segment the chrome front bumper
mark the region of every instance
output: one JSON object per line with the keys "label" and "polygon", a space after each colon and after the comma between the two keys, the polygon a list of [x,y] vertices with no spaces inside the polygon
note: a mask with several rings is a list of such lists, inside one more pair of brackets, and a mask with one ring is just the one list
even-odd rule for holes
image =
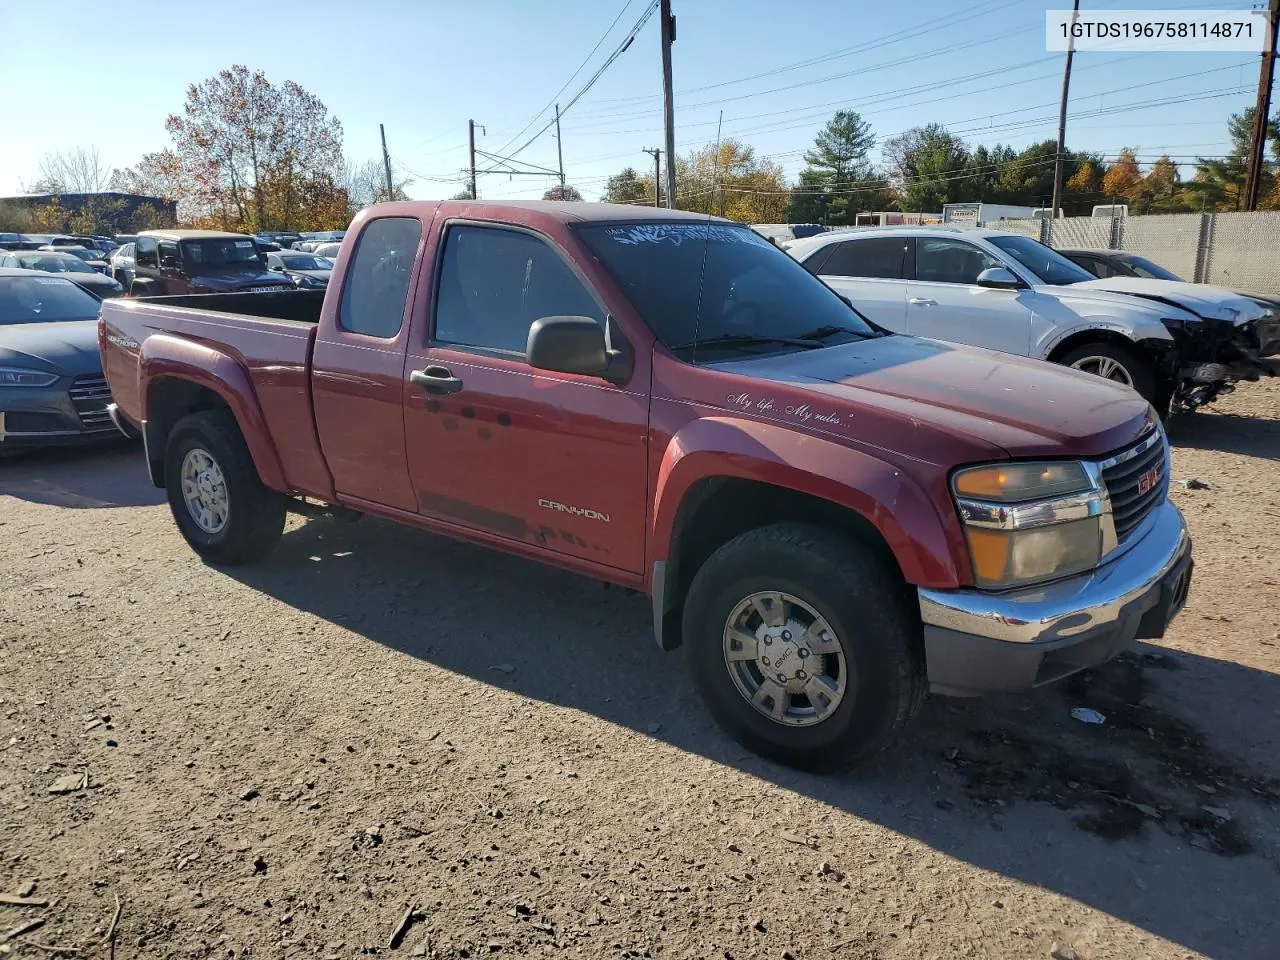
{"label": "chrome front bumper", "polygon": [[1114,657],[1137,639],[1157,639],[1184,602],[1191,569],[1191,543],[1182,516],[1174,505],[1166,501],[1144,522],[1144,528],[1124,553],[1092,572],[1044,586],[999,593],[971,589],[918,591],[930,685],[935,692],[962,695],[1026,689],[1056,680]]}

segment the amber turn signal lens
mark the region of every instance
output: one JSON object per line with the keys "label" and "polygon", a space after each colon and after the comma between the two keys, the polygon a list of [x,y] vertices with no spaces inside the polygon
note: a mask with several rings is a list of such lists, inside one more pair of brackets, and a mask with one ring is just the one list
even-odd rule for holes
{"label": "amber turn signal lens", "polygon": [[1010,543],[1008,534],[1002,531],[970,527],[965,530],[968,542],[976,580],[983,584],[999,584],[1005,581]]}

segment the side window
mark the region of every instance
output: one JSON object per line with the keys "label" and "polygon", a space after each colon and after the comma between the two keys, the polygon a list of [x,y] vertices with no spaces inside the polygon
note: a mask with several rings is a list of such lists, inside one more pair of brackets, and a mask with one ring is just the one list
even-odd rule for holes
{"label": "side window", "polygon": [[924,282],[967,284],[976,284],[978,276],[986,269],[1005,266],[999,259],[968,242],[946,238],[916,238],[916,280]]}
{"label": "side window", "polygon": [[587,316],[603,324],[604,314],[589,291],[550,244],[537,237],[513,230],[459,225],[449,228],[441,265],[434,331],[436,341],[525,354],[529,329],[536,319],[548,316]]}
{"label": "side window", "polygon": [[136,240],[135,266],[141,267],[158,268],[157,245],[155,239],[143,237]]}
{"label": "side window", "polygon": [[1108,261],[1098,258],[1089,258],[1083,261],[1078,264],[1091,273],[1100,278],[1105,278],[1125,275]]}
{"label": "side window", "polygon": [[371,221],[361,233],[344,281],[338,320],[341,327],[348,331],[381,338],[395,338],[402,325],[409,285],[421,235],[421,222],[416,218],[388,217]]}
{"label": "side window", "polygon": [[176,268],[180,266],[178,247],[175,242],[161,241],[158,245],[158,253],[161,266],[165,268]]}
{"label": "side window", "polygon": [[861,278],[902,279],[906,242],[904,238],[870,238],[847,241],[836,245],[833,253],[821,268],[824,275]]}

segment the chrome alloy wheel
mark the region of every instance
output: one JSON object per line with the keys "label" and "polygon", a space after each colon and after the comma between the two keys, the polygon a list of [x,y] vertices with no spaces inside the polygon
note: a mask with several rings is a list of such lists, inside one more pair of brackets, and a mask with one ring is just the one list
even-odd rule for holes
{"label": "chrome alloy wheel", "polygon": [[791,726],[812,726],[825,720],[840,705],[848,687],[849,667],[842,645],[825,619],[804,601],[782,592],[758,592],[739,602],[726,620],[723,636],[724,661],[738,691],[763,715],[780,724]]}
{"label": "chrome alloy wheel", "polygon": [[206,450],[195,448],[187,452],[182,462],[180,473],[182,494],[188,513],[202,531],[209,534],[217,534],[225,527],[229,514],[229,497],[224,476],[219,465]]}
{"label": "chrome alloy wheel", "polygon": [[1133,382],[1128,370],[1118,361],[1108,356],[1085,356],[1070,364],[1072,368],[1128,386],[1133,388]]}

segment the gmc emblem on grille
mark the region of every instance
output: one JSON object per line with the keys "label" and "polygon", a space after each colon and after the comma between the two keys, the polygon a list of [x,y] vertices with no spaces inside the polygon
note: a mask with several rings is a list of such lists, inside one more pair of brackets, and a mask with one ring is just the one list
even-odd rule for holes
{"label": "gmc emblem on grille", "polygon": [[1156,466],[1140,476],[1137,482],[1137,487],[1139,495],[1147,494],[1156,484],[1160,477],[1160,467]]}

